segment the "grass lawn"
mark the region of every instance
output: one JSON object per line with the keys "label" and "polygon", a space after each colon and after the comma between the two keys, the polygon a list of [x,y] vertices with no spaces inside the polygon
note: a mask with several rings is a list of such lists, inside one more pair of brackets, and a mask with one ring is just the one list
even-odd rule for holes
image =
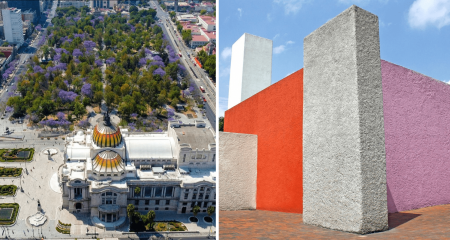
{"label": "grass lawn", "polygon": [[[0,162],[23,162],[30,161],[33,159],[34,153],[35,152],[34,148],[20,148],[18,149],[0,149]],[[4,156],[8,151],[10,152],[16,150],[17,150],[17,154],[13,156]],[[27,154],[24,153],[29,152],[29,155]],[[27,157],[26,157],[27,155],[29,156]]]}
{"label": "grass lawn", "polygon": [[13,196],[15,193],[17,189],[17,186],[13,185],[0,185],[0,196]]}
{"label": "grass lawn", "polygon": [[1,204],[0,205],[0,225],[9,225],[13,224],[16,220],[19,207],[19,204],[15,203],[3,203]]}

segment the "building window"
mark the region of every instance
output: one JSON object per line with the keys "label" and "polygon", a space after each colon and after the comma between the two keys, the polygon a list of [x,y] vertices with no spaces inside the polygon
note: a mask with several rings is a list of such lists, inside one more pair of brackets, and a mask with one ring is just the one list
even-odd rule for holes
{"label": "building window", "polygon": [[159,205],[160,201],[161,200],[155,200],[155,205]]}
{"label": "building window", "polygon": [[148,210],[148,208],[145,208],[145,210]]}
{"label": "building window", "polygon": [[188,199],[188,195],[190,194],[186,193],[185,192],[184,199]]}
{"label": "building window", "polygon": [[209,202],[204,202],[203,206],[204,208],[207,207],[207,203]]}
{"label": "building window", "polygon": [[162,195],[162,187],[155,187],[155,197],[161,197]]}
{"label": "building window", "polygon": [[111,176],[111,174],[107,174],[107,176]]}
{"label": "building window", "polygon": [[204,191],[204,187],[200,187],[200,191]]}
{"label": "building window", "polygon": [[215,154],[213,154],[212,162],[216,161],[215,160]]}
{"label": "building window", "polygon": [[145,187],[144,190],[144,197],[151,197],[152,193],[152,188],[150,187]]}
{"label": "building window", "polygon": [[183,206],[187,206],[187,202],[185,202],[184,201]]}
{"label": "building window", "polygon": [[139,200],[135,200],[135,205],[138,206],[139,204]]}
{"label": "building window", "polygon": [[166,187],[165,193],[165,197],[171,197],[172,196],[173,188],[174,187]]}
{"label": "building window", "polygon": [[185,162],[186,156],[186,154],[184,154],[183,158],[183,162]]}
{"label": "building window", "polygon": [[159,207],[156,207],[155,210],[159,210]]}
{"label": "building window", "polygon": [[166,200],[166,205],[170,205],[170,200]]}
{"label": "building window", "polygon": [[207,195],[209,194],[205,195],[205,199],[208,200],[209,199],[209,195]]}
{"label": "building window", "polygon": [[191,204],[191,208],[193,208],[195,206],[195,202],[192,202]]}
{"label": "building window", "polygon": [[167,208],[166,206],[165,210],[169,210],[168,206]]}
{"label": "building window", "polygon": [[104,176],[104,174],[100,174],[100,176]]}
{"label": "building window", "polygon": [[192,199],[196,199],[197,194],[193,194],[193,195]]}
{"label": "building window", "polygon": [[[82,188],[74,188],[75,199],[76,198],[82,198]],[[80,182],[79,180],[78,182]]]}
{"label": "building window", "polygon": [[116,193],[108,192],[104,192],[106,193],[102,193],[102,204],[108,204],[106,205],[116,204],[117,196],[117,194]]}
{"label": "building window", "polygon": [[145,200],[145,205],[149,205],[149,200]]}
{"label": "building window", "polygon": [[199,198],[198,196],[199,199],[203,199],[203,193],[199,193]]}

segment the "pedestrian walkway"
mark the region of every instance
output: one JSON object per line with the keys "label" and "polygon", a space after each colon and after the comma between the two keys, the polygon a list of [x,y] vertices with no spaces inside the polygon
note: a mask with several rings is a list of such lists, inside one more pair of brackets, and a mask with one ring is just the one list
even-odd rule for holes
{"label": "pedestrian walkway", "polygon": [[276,212],[259,210],[249,211],[220,211],[220,231],[219,233],[220,239],[359,239],[362,237],[368,239],[450,239],[450,205],[442,205],[425,208],[389,214],[389,230],[365,235],[356,234],[339,231],[303,224],[302,214]]}

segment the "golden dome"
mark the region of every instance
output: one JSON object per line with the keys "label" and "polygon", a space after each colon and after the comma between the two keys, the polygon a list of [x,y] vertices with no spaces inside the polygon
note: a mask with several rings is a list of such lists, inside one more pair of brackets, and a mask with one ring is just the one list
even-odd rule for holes
{"label": "golden dome", "polygon": [[113,125],[112,123],[100,121],[95,127],[93,133],[93,140],[96,145],[100,147],[115,147],[119,145],[122,141],[122,136],[119,128]]}
{"label": "golden dome", "polygon": [[113,151],[109,150],[105,150],[97,154],[94,159],[93,164],[93,170],[97,172],[123,172],[124,170],[124,165],[123,160],[119,154]]}

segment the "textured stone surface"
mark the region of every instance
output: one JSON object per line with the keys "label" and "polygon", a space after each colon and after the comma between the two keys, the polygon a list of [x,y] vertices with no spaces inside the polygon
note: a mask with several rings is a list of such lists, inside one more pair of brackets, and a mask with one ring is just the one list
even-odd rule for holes
{"label": "textured stone surface", "polygon": [[303,149],[303,219],[305,223],[349,232],[364,233],[386,230],[388,226],[384,137],[382,89],[379,42],[378,17],[356,6],[352,6],[309,35],[304,40],[304,70]]}
{"label": "textured stone surface", "polygon": [[242,134],[221,132],[219,134],[219,206],[220,210],[233,210],[256,209],[256,189],[257,167],[257,135]]}
{"label": "textured stone surface", "polygon": [[257,209],[265,210],[301,213],[303,209],[302,202],[303,195],[302,170],[302,121],[303,91],[303,68],[272,85],[225,112],[225,132],[232,132],[258,135],[258,150]]}
{"label": "textured stone surface", "polygon": [[450,203],[450,163],[449,159],[450,145],[450,127],[446,119],[450,119],[450,89],[449,85],[408,69],[385,61],[381,61],[383,88],[384,116],[386,151],[386,164],[388,195],[388,208],[389,212],[403,211],[437,205]]}
{"label": "textured stone surface", "polygon": [[272,62],[272,40],[267,39],[246,33],[245,33],[232,45],[232,50],[230,70],[229,92],[228,103],[228,108],[231,108],[262,90],[270,86],[271,82]]}

